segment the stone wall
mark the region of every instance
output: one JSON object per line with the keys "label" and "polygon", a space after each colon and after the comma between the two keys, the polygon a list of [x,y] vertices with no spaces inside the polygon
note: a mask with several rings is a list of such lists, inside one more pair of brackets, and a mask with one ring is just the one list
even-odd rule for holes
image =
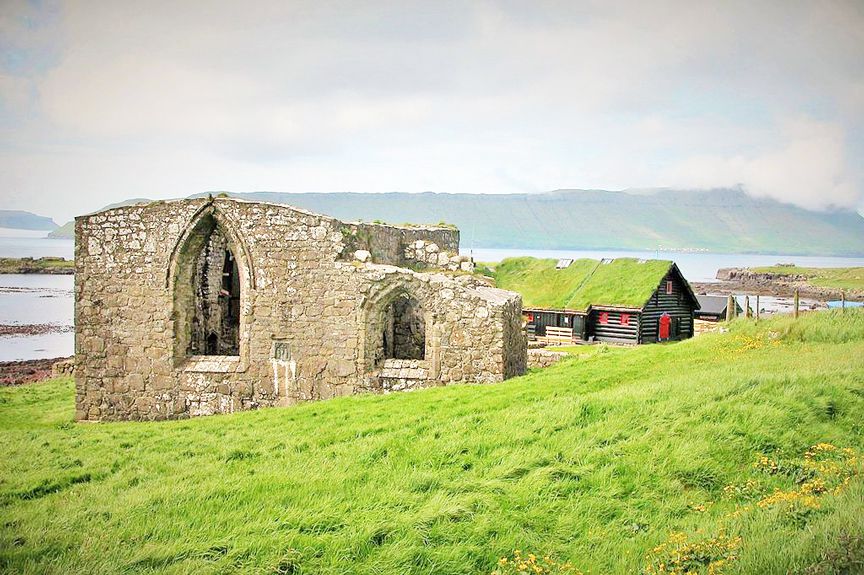
{"label": "stone wall", "polygon": [[[395,228],[372,224],[349,224],[286,206],[219,198],[157,202],[114,209],[76,218],[76,418],[91,420],[178,418],[322,399],[365,391],[378,392],[460,382],[492,382],[523,373],[528,359],[521,329],[521,297],[476,283],[468,276],[456,277],[435,271],[428,257],[420,272],[390,264],[411,265],[406,248],[420,241],[447,252],[447,267],[458,250],[458,231],[447,228]],[[196,263],[215,223],[236,260],[239,291],[238,355],[192,355],[190,342],[195,315]],[[404,293],[416,300],[425,333],[423,359],[404,360],[388,357],[383,342],[387,308]],[[372,239],[360,246],[351,230],[373,229]],[[366,246],[371,254],[364,263],[354,256]]]}
{"label": "stone wall", "polygon": [[545,349],[529,349],[527,359],[528,367],[533,369],[549,367],[567,357],[567,353],[563,352],[557,352]]}
{"label": "stone wall", "polygon": [[70,358],[64,360],[58,361],[52,365],[52,377],[70,376],[74,375],[74,359]]}
{"label": "stone wall", "polygon": [[353,222],[342,225],[343,240],[344,246],[342,259],[352,259],[357,251],[369,252],[369,262],[420,269],[430,267],[458,269],[463,262],[471,259],[459,256],[459,231],[455,227],[445,226],[391,226],[383,224]]}

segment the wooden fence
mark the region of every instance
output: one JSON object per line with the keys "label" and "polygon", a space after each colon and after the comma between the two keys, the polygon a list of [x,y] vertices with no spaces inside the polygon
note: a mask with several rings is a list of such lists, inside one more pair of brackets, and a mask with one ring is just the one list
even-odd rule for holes
{"label": "wooden fence", "polygon": [[572,328],[552,327],[547,325],[546,330],[546,335],[544,339],[550,343],[573,343],[573,332]]}

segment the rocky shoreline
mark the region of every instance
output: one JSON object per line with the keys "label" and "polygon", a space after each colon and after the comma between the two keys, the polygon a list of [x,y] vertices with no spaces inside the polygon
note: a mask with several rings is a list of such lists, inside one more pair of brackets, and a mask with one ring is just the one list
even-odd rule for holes
{"label": "rocky shoreline", "polygon": [[[693,282],[690,286],[698,293],[712,293],[726,295],[761,295],[781,297],[792,297],[797,289],[800,297],[815,300],[822,302],[841,299],[842,291],[838,289],[821,287],[810,284],[807,277],[802,275],[755,272],[748,268],[722,268],[717,271],[716,277],[718,282],[705,283]],[[864,299],[864,291],[846,290],[846,298],[851,301]]]}
{"label": "rocky shoreline", "polygon": [[0,324],[0,337],[7,336],[28,336],[41,335],[51,333],[70,333],[74,331],[74,326],[70,325],[50,324]]}
{"label": "rocky shoreline", "polygon": [[60,257],[49,257],[33,258],[26,257],[22,258],[0,258],[0,274],[40,274],[63,275],[74,275],[74,261],[65,259]]}
{"label": "rocky shoreline", "polygon": [[71,374],[72,358],[62,358],[57,358],[4,362],[0,362],[0,386],[9,386],[22,385],[37,382],[54,376]]}

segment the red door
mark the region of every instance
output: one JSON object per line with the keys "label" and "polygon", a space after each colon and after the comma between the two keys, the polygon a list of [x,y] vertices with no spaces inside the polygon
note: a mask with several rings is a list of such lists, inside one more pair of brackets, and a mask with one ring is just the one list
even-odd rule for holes
{"label": "red door", "polygon": [[658,340],[668,340],[670,335],[671,317],[665,312],[660,318],[659,322],[658,335]]}

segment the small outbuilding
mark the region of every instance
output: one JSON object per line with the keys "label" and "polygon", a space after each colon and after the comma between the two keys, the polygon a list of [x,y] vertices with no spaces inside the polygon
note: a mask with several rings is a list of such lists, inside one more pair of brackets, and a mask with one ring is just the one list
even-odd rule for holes
{"label": "small outbuilding", "polygon": [[[699,303],[699,309],[694,312],[695,319],[705,321],[714,322],[723,321],[726,319],[728,303],[728,296],[697,295],[696,297]],[[735,300],[735,316],[743,314],[743,309]]]}
{"label": "small outbuilding", "polygon": [[694,312],[699,309],[699,303],[689,284],[673,261],[624,258],[596,260],[586,259],[575,260],[564,268],[554,259],[511,258],[503,260],[495,269],[497,287],[522,293],[523,311],[529,338],[561,343],[610,342],[614,343],[637,344],[686,339],[693,336]]}

